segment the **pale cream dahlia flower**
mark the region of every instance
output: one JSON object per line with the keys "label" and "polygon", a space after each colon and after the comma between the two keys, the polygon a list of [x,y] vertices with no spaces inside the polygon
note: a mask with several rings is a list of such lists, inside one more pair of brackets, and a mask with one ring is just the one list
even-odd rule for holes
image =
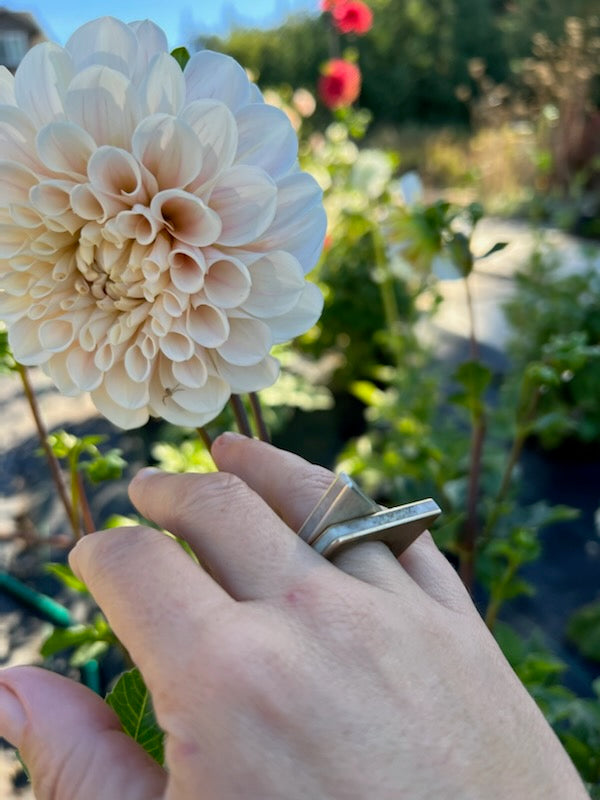
{"label": "pale cream dahlia flower", "polygon": [[101,18],[78,29],[63,48],[50,42],[37,45],[26,55],[14,76],[0,67],[0,318],[8,324],[10,345],[18,362],[41,366],[65,395],[88,391],[100,412],[123,429],[143,425],[151,414],[181,425],[201,426],[217,415],[232,393],[255,391],[273,383],[279,366],[269,354],[271,346],[306,331],[319,317],[323,300],[318,289],[303,278],[318,259],[326,228],[318,184],[297,167],[297,139],[284,113],[266,104],[241,67],[229,57],[205,50],[192,56],[183,72],[168,52],[165,34],[150,21],[125,24],[113,18]]}

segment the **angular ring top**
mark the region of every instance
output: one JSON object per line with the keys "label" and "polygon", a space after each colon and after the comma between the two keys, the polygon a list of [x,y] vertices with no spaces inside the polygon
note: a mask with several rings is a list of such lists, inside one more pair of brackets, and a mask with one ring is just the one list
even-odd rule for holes
{"label": "angular ring top", "polygon": [[330,559],[352,545],[366,541],[381,541],[388,545],[395,555],[400,555],[441,513],[441,509],[431,498],[388,509],[382,507],[366,496],[348,475],[341,473],[330,485],[309,515],[297,533],[318,552]]}

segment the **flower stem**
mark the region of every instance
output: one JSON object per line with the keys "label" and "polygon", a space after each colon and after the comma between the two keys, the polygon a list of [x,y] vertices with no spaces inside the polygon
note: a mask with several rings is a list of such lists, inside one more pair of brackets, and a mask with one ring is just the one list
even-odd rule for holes
{"label": "flower stem", "polygon": [[396,298],[394,278],[390,271],[385,249],[385,245],[377,227],[373,226],[371,230],[375,263],[379,274],[379,285],[382,304],[386,323],[386,327],[391,338],[391,347],[397,367],[401,367],[401,355],[398,335],[400,328],[400,316]]}
{"label": "flower stem", "polygon": [[240,396],[236,394],[232,394],[230,398],[230,402],[236,421],[239,432],[252,439],[252,432],[245,407]]}
{"label": "flower stem", "polygon": [[75,533],[75,538],[80,539],[82,535],[81,524],[81,511],[80,486],[78,478],[77,458],[70,455],[69,462],[71,498],[72,518],[73,529]]}
{"label": "flower stem", "polygon": [[94,521],[86,491],[84,479],[80,471],[76,469],[76,477],[78,485],[78,490],[81,513],[85,533],[88,534],[95,532],[97,528]]}
{"label": "flower stem", "polygon": [[210,436],[204,427],[197,427],[196,430],[200,438],[210,453],[212,446],[212,440]]}
{"label": "flower stem", "polygon": [[72,529],[74,536],[78,539],[78,530],[74,522],[73,511],[58,461],[52,450],[48,441],[48,433],[43,420],[37,399],[29,378],[27,368],[17,362],[16,367],[21,379],[23,387],[37,430],[39,439],[49,465],[50,473]]}
{"label": "flower stem", "polygon": [[255,391],[248,394],[254,421],[259,435],[259,439],[268,443],[271,441],[270,436],[263,414],[259,396]]}
{"label": "flower stem", "polygon": [[472,360],[478,360],[480,355],[478,341],[476,335],[475,320],[473,299],[468,277],[464,277],[464,284],[466,296],[469,321],[470,341],[470,356]]}

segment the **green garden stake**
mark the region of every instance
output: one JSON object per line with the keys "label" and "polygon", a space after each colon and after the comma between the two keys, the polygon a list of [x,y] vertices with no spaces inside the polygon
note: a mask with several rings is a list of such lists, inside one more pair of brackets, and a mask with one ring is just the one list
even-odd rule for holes
{"label": "green garden stake", "polygon": [[58,627],[68,627],[74,624],[68,609],[49,597],[31,588],[7,572],[0,572],[0,590],[4,590],[23,603],[35,610],[38,614]]}
{"label": "green garden stake", "polygon": [[100,685],[99,665],[97,660],[92,659],[81,666],[80,670],[81,682],[90,689],[99,695],[101,694]]}

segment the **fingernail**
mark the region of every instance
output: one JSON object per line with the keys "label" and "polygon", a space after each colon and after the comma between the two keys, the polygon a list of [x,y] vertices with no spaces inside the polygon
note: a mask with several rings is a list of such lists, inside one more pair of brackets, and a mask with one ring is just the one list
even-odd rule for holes
{"label": "fingernail", "polygon": [[25,711],[20,701],[15,693],[5,685],[0,684],[0,735],[18,747],[20,744],[27,721]]}

